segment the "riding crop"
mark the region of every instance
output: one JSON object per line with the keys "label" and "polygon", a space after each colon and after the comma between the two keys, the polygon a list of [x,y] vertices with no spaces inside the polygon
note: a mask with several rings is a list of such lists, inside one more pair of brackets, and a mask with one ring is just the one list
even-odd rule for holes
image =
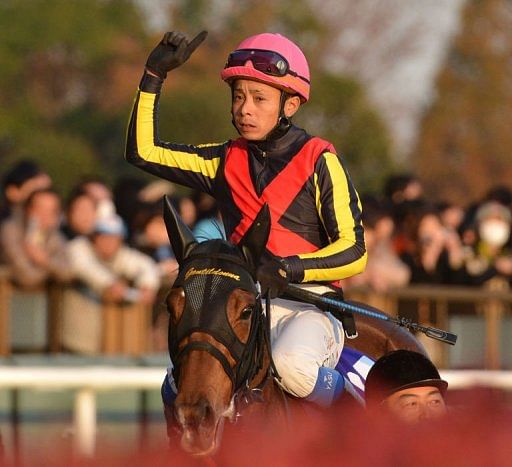
{"label": "riding crop", "polygon": [[312,304],[324,311],[335,312],[350,312],[390,322],[413,331],[417,331],[422,332],[429,337],[447,343],[454,346],[457,340],[457,335],[437,328],[424,326],[413,322],[410,319],[402,317],[391,317],[370,306],[325,296],[293,285],[288,285],[285,290],[285,294],[304,302]]}

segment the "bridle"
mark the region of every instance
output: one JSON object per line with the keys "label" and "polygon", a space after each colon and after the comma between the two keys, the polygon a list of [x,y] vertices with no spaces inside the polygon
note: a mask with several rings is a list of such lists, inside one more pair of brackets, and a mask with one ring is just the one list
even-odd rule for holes
{"label": "bridle", "polygon": [[[207,242],[209,247],[214,246],[217,251],[211,252],[201,244],[196,247],[181,266],[180,273],[174,285],[183,288],[185,295],[185,306],[178,322],[169,327],[169,351],[173,366],[173,376],[178,386],[183,358],[194,350],[207,352],[221,364],[232,384],[234,401],[242,396],[246,401],[254,394],[252,390],[261,391],[264,384],[273,376],[278,377],[271,355],[269,306],[263,311],[261,295],[249,266],[235,247],[222,241]],[[254,294],[256,301],[251,313],[249,335],[245,343],[238,338],[229,321],[227,314],[227,298],[235,288],[240,288]],[[190,339],[188,343],[180,347],[180,343],[194,333],[207,334],[227,349],[235,364],[230,364],[229,360],[216,346],[209,342]],[[255,377],[263,367],[266,347],[270,361],[268,374],[262,381],[258,388],[249,389]]]}

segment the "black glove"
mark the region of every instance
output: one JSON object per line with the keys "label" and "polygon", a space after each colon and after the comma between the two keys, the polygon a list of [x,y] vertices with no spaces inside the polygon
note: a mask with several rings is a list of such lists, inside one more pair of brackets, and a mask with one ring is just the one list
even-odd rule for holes
{"label": "black glove", "polygon": [[146,64],[146,68],[163,79],[167,77],[167,72],[180,66],[185,62],[199,45],[203,42],[207,35],[207,31],[202,31],[193,39],[189,42],[184,34],[174,31],[166,33],[160,43],[153,49],[148,58]]}
{"label": "black glove", "polygon": [[266,262],[259,267],[257,271],[257,279],[260,283],[262,295],[265,296],[269,292],[272,299],[282,294],[290,282],[290,273],[289,268],[284,258],[274,257],[271,260]]}

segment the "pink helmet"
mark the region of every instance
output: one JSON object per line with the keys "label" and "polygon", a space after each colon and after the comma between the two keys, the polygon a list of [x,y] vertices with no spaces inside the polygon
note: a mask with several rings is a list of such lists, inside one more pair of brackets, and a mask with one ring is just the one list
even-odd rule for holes
{"label": "pink helmet", "polygon": [[235,50],[229,56],[225,67],[221,73],[221,78],[228,83],[237,78],[245,78],[260,81],[283,90],[299,95],[303,103],[309,99],[310,85],[310,76],[308,63],[303,53],[297,45],[282,35],[271,33],[262,33],[248,38],[241,42]]}

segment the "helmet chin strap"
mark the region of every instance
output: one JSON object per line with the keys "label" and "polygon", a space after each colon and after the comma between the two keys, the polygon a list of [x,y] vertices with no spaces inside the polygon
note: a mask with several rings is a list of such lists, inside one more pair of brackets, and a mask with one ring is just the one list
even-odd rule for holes
{"label": "helmet chin strap", "polygon": [[[290,95],[281,89],[280,99],[279,116],[276,124],[270,131],[263,140],[255,141],[255,143],[262,142],[273,141],[280,138],[288,131],[291,126],[291,118],[287,117],[284,113],[284,107],[286,100]],[[232,113],[232,124],[235,128],[239,134],[241,134],[235,123],[234,117]],[[233,89],[231,86],[232,97],[233,99]]]}
{"label": "helmet chin strap", "polygon": [[284,113],[284,107],[286,100],[289,96],[285,91],[281,90],[280,101],[279,115],[277,123],[271,131],[267,135],[263,141],[272,141],[280,138],[287,132],[291,125],[291,119],[287,117]]}

